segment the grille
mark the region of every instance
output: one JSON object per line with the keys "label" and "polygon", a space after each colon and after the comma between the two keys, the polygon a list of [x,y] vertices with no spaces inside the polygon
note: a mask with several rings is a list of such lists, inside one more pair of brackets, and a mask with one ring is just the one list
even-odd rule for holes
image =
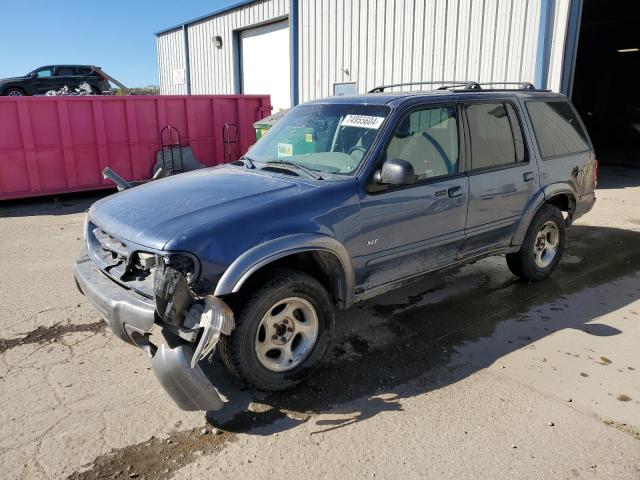
{"label": "grille", "polygon": [[153,297],[153,277],[155,269],[155,259],[153,252],[145,252],[136,245],[132,245],[106,232],[89,222],[87,235],[89,240],[88,247],[91,257],[99,268],[107,275],[124,286],[134,290],[149,298]]}

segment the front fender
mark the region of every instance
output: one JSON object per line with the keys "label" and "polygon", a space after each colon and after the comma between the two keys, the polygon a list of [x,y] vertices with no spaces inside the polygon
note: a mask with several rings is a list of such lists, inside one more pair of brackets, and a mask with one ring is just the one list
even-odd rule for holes
{"label": "front fender", "polygon": [[259,269],[278,259],[301,252],[320,251],[333,254],[340,262],[343,270],[345,289],[344,295],[345,307],[352,304],[355,286],[355,276],[350,257],[347,250],[339,241],[327,235],[311,233],[302,233],[277,238],[260,244],[248,250],[237,258],[226,270],[217,284],[214,295],[221,296],[232,293],[238,292],[248,278]]}
{"label": "front fender", "polygon": [[527,206],[520,220],[511,242],[512,245],[521,245],[531,222],[534,216],[545,201],[557,195],[562,194],[568,195],[576,201],[578,197],[577,193],[570,183],[562,182],[548,185],[538,192],[531,200]]}

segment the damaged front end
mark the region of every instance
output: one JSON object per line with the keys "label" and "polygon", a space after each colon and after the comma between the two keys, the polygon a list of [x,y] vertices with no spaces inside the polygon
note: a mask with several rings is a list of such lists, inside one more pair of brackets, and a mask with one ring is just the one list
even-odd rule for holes
{"label": "damaged front end", "polygon": [[[87,231],[86,253],[74,264],[74,274],[79,289],[95,306],[118,337],[141,348],[149,355],[154,373],[165,390],[182,410],[219,410],[224,403],[216,389],[197,363],[212,353],[222,333],[229,335],[234,327],[233,313],[223,300],[212,295],[196,295],[193,290],[193,283],[199,274],[197,260],[187,254],[170,254],[144,251],[144,248],[114,237],[89,224]],[[155,323],[160,325],[165,342],[158,346],[151,341],[151,331]]]}
{"label": "damaged front end", "polygon": [[235,325],[232,310],[220,299],[212,295],[207,295],[199,299],[193,292],[190,286],[196,277],[194,261],[188,257],[175,255],[167,257],[157,256],[154,280],[154,290],[156,309],[159,317],[163,320],[165,327],[177,336],[196,345],[191,364],[194,369],[198,362],[212,353],[219,340],[221,334],[230,335]]}

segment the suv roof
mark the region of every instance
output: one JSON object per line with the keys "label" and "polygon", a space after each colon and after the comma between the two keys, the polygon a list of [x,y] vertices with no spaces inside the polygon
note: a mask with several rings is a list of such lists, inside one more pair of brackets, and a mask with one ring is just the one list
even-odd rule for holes
{"label": "suv roof", "polygon": [[92,65],[82,64],[53,64],[49,65],[45,65],[35,68],[34,71],[37,70],[44,68],[50,68],[69,67],[74,67],[89,68],[93,69],[96,68]]}
{"label": "suv roof", "polygon": [[[512,82],[482,83],[463,81],[459,82],[421,82],[386,85],[376,87],[365,94],[342,96],[334,96],[308,102],[310,104],[325,104],[346,103],[383,105],[384,104],[399,103],[410,98],[419,97],[431,97],[435,100],[448,99],[458,100],[462,98],[471,99],[513,96],[532,98],[547,97],[554,97],[565,98],[565,95],[547,90],[536,89],[533,85],[527,82]],[[408,90],[389,92],[385,89],[406,86],[415,86],[417,85],[441,85],[439,89],[429,90]],[[518,85],[522,88],[492,88],[484,89],[481,85]]]}

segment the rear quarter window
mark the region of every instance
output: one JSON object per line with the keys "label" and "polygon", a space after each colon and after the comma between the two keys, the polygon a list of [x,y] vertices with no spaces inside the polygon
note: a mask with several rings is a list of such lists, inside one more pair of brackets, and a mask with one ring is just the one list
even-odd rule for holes
{"label": "rear quarter window", "polygon": [[530,117],[541,156],[543,159],[583,152],[590,149],[589,141],[575,111],[567,101],[526,101],[526,107]]}

